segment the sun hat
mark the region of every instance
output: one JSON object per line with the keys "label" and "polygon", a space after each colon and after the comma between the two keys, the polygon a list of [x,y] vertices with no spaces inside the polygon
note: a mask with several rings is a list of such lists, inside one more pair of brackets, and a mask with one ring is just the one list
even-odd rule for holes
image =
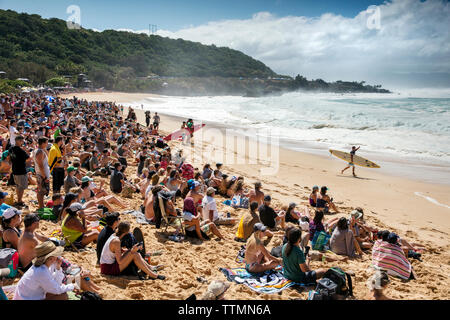
{"label": "sun hat", "polygon": [[211,294],[217,298],[219,296],[223,294],[227,291],[230,286],[230,284],[222,281],[215,280],[213,281],[212,281],[208,287],[207,292],[208,290]]}
{"label": "sun hat", "polygon": [[209,187],[207,190],[207,195],[209,196],[216,192],[216,191],[213,187]]}
{"label": "sun hat", "polygon": [[51,257],[57,257],[61,255],[63,253],[64,249],[63,247],[58,247],[51,241],[46,241],[42,243],[35,247],[35,251],[36,257],[37,258],[33,259],[33,264],[37,267],[38,267],[44,264],[47,259]]}
{"label": "sun hat", "polygon": [[22,213],[22,211],[15,209],[17,208],[11,207],[7,209],[3,212],[3,215],[2,215],[4,219],[10,219],[17,215],[21,215]]}
{"label": "sun hat", "polygon": [[378,289],[378,290],[382,289],[390,282],[389,277],[386,271],[381,270],[377,270],[374,275],[369,278],[367,282],[367,285],[370,290]]}
{"label": "sun hat", "polygon": [[83,183],[91,181],[93,181],[93,179],[87,176],[84,176],[81,181]]}
{"label": "sun hat", "polygon": [[353,210],[351,213],[349,218],[351,219],[353,217],[357,220],[361,218],[363,215],[360,211],[356,210]]}

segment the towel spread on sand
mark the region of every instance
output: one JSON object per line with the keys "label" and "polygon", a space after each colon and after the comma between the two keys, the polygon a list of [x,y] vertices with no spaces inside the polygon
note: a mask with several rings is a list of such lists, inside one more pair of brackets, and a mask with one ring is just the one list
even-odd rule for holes
{"label": "towel spread on sand", "polygon": [[404,254],[403,250],[398,246],[378,239],[375,243],[372,249],[372,262],[374,267],[378,269],[386,270],[388,274],[405,279],[409,279],[411,273],[412,267],[410,263]]}
{"label": "towel spread on sand", "polygon": [[290,280],[287,280],[283,275],[282,269],[271,270],[260,274],[252,274],[248,272],[245,268],[234,268],[230,269],[226,268],[220,268],[219,270],[224,273],[224,274],[230,282],[234,282],[245,285],[254,291],[261,293],[271,294],[278,293],[288,288],[296,285],[306,287],[304,286],[316,285],[312,284],[308,285],[296,283]]}
{"label": "towel spread on sand", "polygon": [[136,222],[140,224],[150,224],[148,220],[146,219],[145,215],[141,212],[133,210],[129,210],[122,213],[123,214],[128,214],[132,215],[136,217]]}

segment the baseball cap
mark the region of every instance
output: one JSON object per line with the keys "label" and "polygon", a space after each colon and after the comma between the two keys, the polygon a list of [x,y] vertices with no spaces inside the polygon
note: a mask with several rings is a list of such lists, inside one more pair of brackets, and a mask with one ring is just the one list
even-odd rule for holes
{"label": "baseball cap", "polygon": [[87,176],[84,176],[81,181],[83,183],[91,181],[93,181],[93,179]]}
{"label": "baseball cap", "polygon": [[0,199],[3,199],[9,194],[5,192],[0,192]]}
{"label": "baseball cap", "polygon": [[17,215],[23,214],[21,213],[23,212],[13,207],[11,207],[7,209],[3,212],[3,218],[6,219],[10,219]]}
{"label": "baseball cap", "polygon": [[353,210],[350,215],[350,220],[353,216],[356,219],[360,219],[363,215],[360,211],[356,210]]}
{"label": "baseball cap", "polygon": [[69,208],[72,212],[76,212],[84,209],[83,205],[80,203],[73,203]]}
{"label": "baseball cap", "polygon": [[289,205],[290,208],[294,208],[298,205],[297,204],[293,202],[289,204]]}
{"label": "baseball cap", "polygon": [[67,168],[67,172],[70,172],[78,170],[79,169],[72,166],[70,166]]}
{"label": "baseball cap", "polygon": [[259,231],[263,232],[267,230],[267,227],[261,223],[256,223],[253,228],[254,232]]}
{"label": "baseball cap", "polygon": [[1,161],[4,161],[9,155],[9,151],[7,150],[3,152],[1,157]]}
{"label": "baseball cap", "polygon": [[192,185],[191,186],[191,190],[195,189],[196,187],[200,186],[200,182],[196,181],[193,181]]}
{"label": "baseball cap", "polygon": [[270,195],[266,195],[264,198],[264,201],[271,201],[271,196]]}

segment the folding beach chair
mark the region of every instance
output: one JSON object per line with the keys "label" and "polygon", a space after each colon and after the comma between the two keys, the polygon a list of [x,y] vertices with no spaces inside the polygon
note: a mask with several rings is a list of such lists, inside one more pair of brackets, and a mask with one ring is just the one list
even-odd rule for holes
{"label": "folding beach chair", "polygon": [[165,228],[164,232],[167,232],[168,227],[171,226],[177,229],[177,230],[181,230],[183,235],[185,235],[184,222],[184,220],[182,216],[175,216],[167,215],[165,211],[163,199],[162,198],[158,196],[159,203],[161,214],[161,220],[162,224],[165,224]]}

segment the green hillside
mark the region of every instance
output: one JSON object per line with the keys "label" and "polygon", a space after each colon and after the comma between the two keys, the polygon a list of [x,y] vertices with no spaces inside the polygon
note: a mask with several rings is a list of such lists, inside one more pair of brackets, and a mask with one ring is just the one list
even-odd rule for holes
{"label": "green hillside", "polygon": [[223,47],[207,46],[197,43],[180,39],[174,39],[108,30],[101,32],[83,29],[75,30],[68,29],[65,21],[58,19],[43,19],[38,15],[20,14],[10,10],[0,10],[0,70],[5,71],[10,79],[24,77],[30,79],[34,84],[43,83],[53,77],[86,73],[96,86],[120,90],[124,83],[129,87],[127,91],[133,90],[133,81],[138,82],[137,78],[155,74],[160,76],[189,77],[258,77],[263,78],[276,75],[273,71],[262,63],[238,51]]}

